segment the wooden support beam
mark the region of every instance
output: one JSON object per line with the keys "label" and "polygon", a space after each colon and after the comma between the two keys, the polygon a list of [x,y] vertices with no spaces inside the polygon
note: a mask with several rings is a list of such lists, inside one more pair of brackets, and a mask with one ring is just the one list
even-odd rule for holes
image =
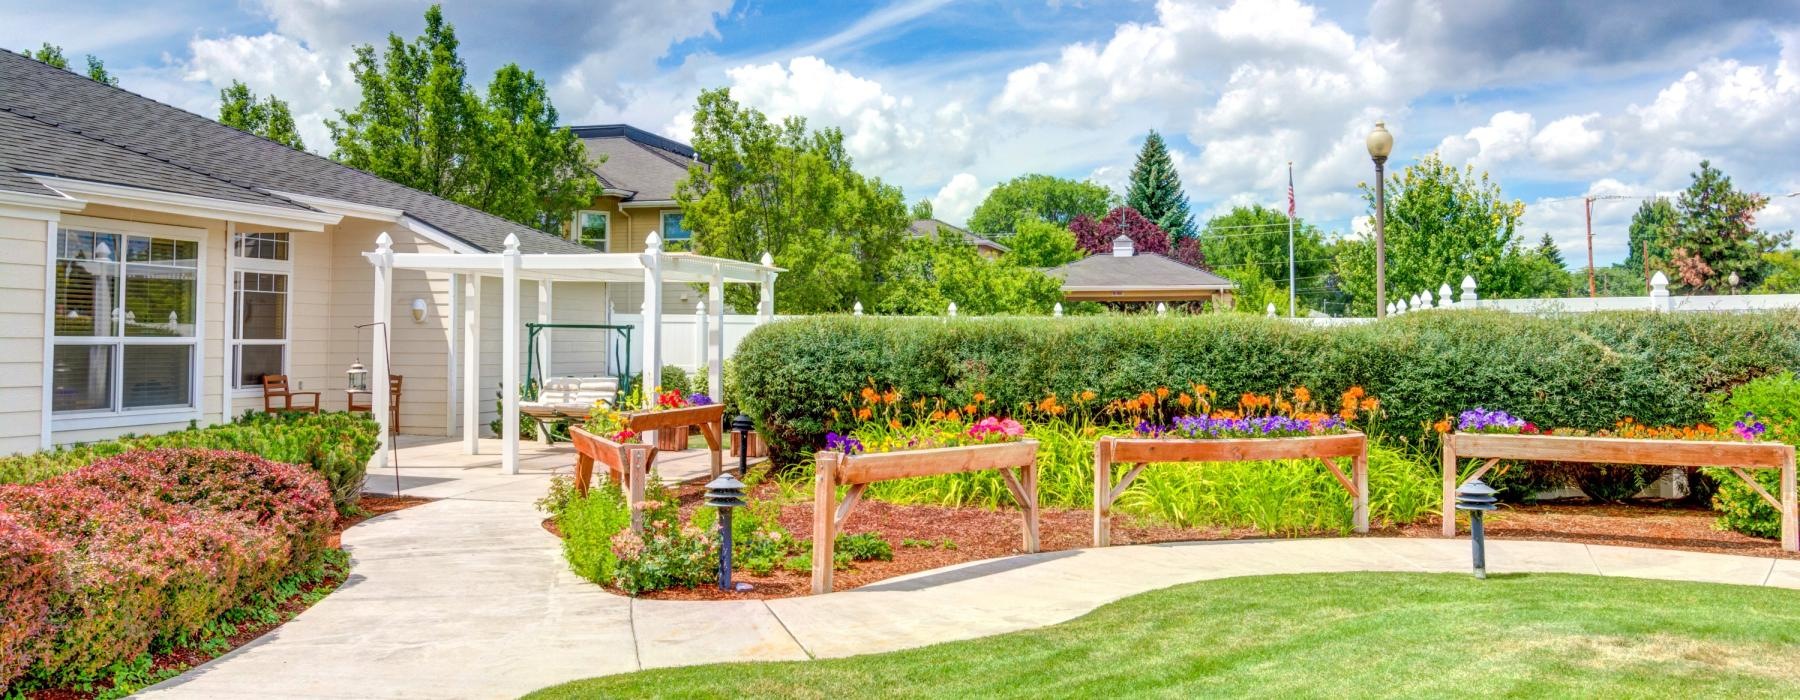
{"label": "wooden support beam", "polygon": [[854,484],[849,487],[843,501],[836,510],[834,520],[836,531],[841,532],[848,516],[860,501],[869,484]]}
{"label": "wooden support beam", "polygon": [[816,458],[815,471],[815,490],[813,510],[813,534],[811,582],[814,595],[831,592],[833,585],[833,559],[836,522],[834,501],[836,496],[838,453],[821,451]]}

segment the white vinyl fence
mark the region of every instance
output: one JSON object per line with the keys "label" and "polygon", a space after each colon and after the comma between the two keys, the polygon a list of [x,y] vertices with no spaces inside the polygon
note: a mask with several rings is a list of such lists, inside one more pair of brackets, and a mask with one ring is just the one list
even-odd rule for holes
{"label": "white vinyl fence", "polygon": [[[1452,288],[1447,284],[1441,285],[1434,296],[1430,291],[1422,291],[1388,304],[1388,315],[1395,315],[1440,309],[1495,309],[1521,313],[1543,314],[1638,310],[1670,312],[1741,312],[1792,309],[1800,309],[1800,294],[1758,294],[1673,296],[1668,292],[1669,280],[1660,270],[1651,278],[1651,290],[1649,296],[1543,298],[1521,299],[1478,299],[1476,282],[1471,276],[1463,279],[1460,293],[1452,299]],[[1374,320],[1369,318],[1303,318],[1298,320],[1324,325],[1363,323]],[[1267,310],[1267,315],[1276,316],[1272,303]]]}

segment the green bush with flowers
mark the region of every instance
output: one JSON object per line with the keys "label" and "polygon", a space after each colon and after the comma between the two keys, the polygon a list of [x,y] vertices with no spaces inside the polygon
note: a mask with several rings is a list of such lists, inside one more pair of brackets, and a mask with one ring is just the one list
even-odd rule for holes
{"label": "green bush with flowers", "polygon": [[[1768,439],[1791,445],[1800,445],[1800,381],[1792,371],[1752,380],[1715,399],[1712,405],[1715,423],[1732,426],[1734,432],[1754,432],[1756,439]],[[1722,528],[1758,537],[1774,538],[1780,535],[1779,513],[1744,483],[1724,469],[1710,468],[1705,470],[1717,486],[1712,505],[1720,514],[1718,525]],[[1778,470],[1751,470],[1752,477],[1771,493],[1780,494]]]}

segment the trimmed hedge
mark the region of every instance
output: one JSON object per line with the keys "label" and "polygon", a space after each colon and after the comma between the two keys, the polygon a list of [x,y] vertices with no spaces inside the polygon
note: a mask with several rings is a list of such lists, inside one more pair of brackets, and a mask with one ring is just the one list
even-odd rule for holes
{"label": "trimmed hedge", "polygon": [[113,440],[77,445],[31,454],[0,458],[0,484],[37,482],[78,469],[97,460],[136,450],[167,448],[193,448],[238,451],[257,455],[270,460],[307,467],[326,478],[335,506],[343,513],[354,513],[362,489],[368,463],[379,443],[379,424],[364,415],[340,412],[313,414],[269,414],[249,411],[235,422],[156,435],[123,437]]}
{"label": "trimmed hedge", "polygon": [[1103,400],[1130,397],[1147,388],[1205,382],[1225,396],[1302,384],[1325,396],[1358,384],[1382,399],[1387,416],[1379,431],[1416,445],[1429,439],[1428,423],[1473,406],[1501,409],[1545,425],[1599,430],[1628,415],[1648,424],[1689,424],[1710,419],[1706,395],[1774,371],[1800,366],[1800,313],[1727,314],[1626,312],[1543,317],[1494,311],[1440,311],[1405,315],[1364,325],[1323,327],[1236,313],[1185,317],[986,318],[954,320],[830,316],[781,321],[753,330],[736,352],[742,401],[780,464],[801,463],[822,440],[832,410],[862,386],[897,387],[908,396],[941,396],[958,405],[980,390],[1006,408],[1039,399],[1052,389],[1065,398],[1091,388]]}
{"label": "trimmed hedge", "polygon": [[[153,649],[201,635],[209,624],[237,606],[268,598],[280,579],[319,564],[335,514],[325,480],[301,467],[234,452],[181,449],[131,451],[34,484],[0,486],[0,563],[0,590],[4,595],[5,632],[0,632],[0,692],[22,677],[28,687],[85,684]],[[14,625],[16,614],[27,622]]]}

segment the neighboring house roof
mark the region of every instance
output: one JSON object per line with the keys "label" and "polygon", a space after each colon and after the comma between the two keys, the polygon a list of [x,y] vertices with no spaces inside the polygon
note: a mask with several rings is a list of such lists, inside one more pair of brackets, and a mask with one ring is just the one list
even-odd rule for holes
{"label": "neighboring house roof", "polygon": [[280,193],[348,202],[353,204],[397,210],[475,248],[499,253],[508,234],[516,236],[524,253],[584,253],[592,251],[567,240],[221,124],[215,121],[0,49],[0,191],[45,195],[43,186],[25,175],[45,175],[308,212],[315,210]]}
{"label": "neighboring house roof", "polygon": [[1188,265],[1158,254],[1134,252],[1128,238],[1121,236],[1115,243],[1115,252],[1090,255],[1074,262],[1046,271],[1049,275],[1062,279],[1064,293],[1091,292],[1146,292],[1191,290],[1196,291],[1221,291],[1235,289],[1236,284],[1209,271]]}
{"label": "neighboring house roof", "polygon": [[687,169],[697,156],[694,149],[686,144],[624,124],[569,126],[586,147],[592,162],[599,162],[591,167],[607,189],[616,191],[623,201],[673,201],[677,183],[687,176]]}
{"label": "neighboring house roof", "polygon": [[966,242],[979,248],[987,248],[1001,253],[1008,252],[1009,248],[999,243],[966,230],[936,219],[919,219],[911,222],[909,228],[911,236],[915,238],[920,238],[938,233],[946,229],[960,234]]}

